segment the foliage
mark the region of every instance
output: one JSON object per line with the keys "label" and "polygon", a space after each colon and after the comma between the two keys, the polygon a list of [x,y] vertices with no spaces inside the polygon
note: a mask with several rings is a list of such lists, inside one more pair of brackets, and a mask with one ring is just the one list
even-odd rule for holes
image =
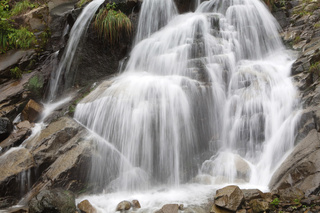
{"label": "foliage", "polygon": [[281,201],[277,198],[275,198],[270,204],[274,206],[278,206],[280,202]]}
{"label": "foliage", "polygon": [[77,2],[76,6],[80,8],[81,7],[87,3],[91,1],[92,0],[81,0]]}
{"label": "foliage", "polygon": [[20,79],[22,76],[22,72],[20,68],[19,67],[15,67],[15,68],[10,69],[11,77],[16,79]]}
{"label": "foliage", "polygon": [[295,44],[299,43],[301,40],[300,36],[296,36],[293,42]]}
{"label": "foliage", "polygon": [[34,44],[36,43],[36,39],[33,33],[27,30],[29,29],[23,27],[21,29],[15,30],[11,33],[8,35],[10,42],[11,45],[15,48],[21,48],[23,49],[28,48]]}
{"label": "foliage", "polygon": [[33,95],[38,96],[41,94],[41,91],[43,87],[43,80],[41,76],[36,75],[32,77],[31,77],[28,82],[27,87],[27,88]]}
{"label": "foliage", "polygon": [[34,4],[30,3],[30,1],[28,0],[24,0],[20,2],[17,2],[11,11],[11,14],[14,15],[19,15],[29,10],[30,9],[34,8],[37,6]]}
{"label": "foliage", "polygon": [[314,24],[314,28],[320,28],[320,22],[318,22]]}
{"label": "foliage", "polygon": [[286,2],[286,0],[264,0],[265,4],[267,5],[270,10],[275,9],[273,8],[281,7],[285,6]]}
{"label": "foliage", "polygon": [[319,75],[320,73],[320,62],[315,62],[317,63],[312,64],[309,69],[310,74],[311,73],[314,73]]}
{"label": "foliage", "polygon": [[94,28],[98,34],[100,38],[101,38],[105,41],[111,44],[119,43],[121,39],[122,39],[124,35],[130,36],[131,34],[131,22],[129,18],[124,14],[120,11],[115,11],[116,5],[114,4],[107,4],[106,8],[101,8],[96,16],[94,23]]}

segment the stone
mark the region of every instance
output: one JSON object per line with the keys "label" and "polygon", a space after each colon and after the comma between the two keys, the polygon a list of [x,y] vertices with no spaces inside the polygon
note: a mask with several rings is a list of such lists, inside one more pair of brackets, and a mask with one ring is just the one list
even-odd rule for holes
{"label": "stone", "polygon": [[13,129],[13,125],[11,121],[7,118],[3,117],[0,117],[0,141],[1,141],[7,138],[10,134]]}
{"label": "stone", "polygon": [[28,120],[30,122],[34,122],[38,120],[43,110],[43,106],[34,101],[35,100],[30,99],[29,101],[23,110],[21,114],[23,120]]}
{"label": "stone", "polygon": [[206,213],[209,212],[204,209],[204,208],[197,206],[190,206],[186,208],[185,208],[183,212],[184,213]]}
{"label": "stone", "polygon": [[292,202],[295,200],[299,200],[299,201],[304,198],[304,193],[303,191],[299,189],[294,187],[289,187],[291,188],[281,189],[279,191],[280,200],[284,200]]}
{"label": "stone", "polygon": [[235,213],[244,213],[248,212],[244,209],[240,209],[242,210],[239,210]]}
{"label": "stone", "polygon": [[131,207],[131,203],[128,201],[121,201],[118,205],[117,204],[116,211],[125,211],[130,209]]}
{"label": "stone", "polygon": [[244,195],[244,199],[247,201],[249,201],[253,199],[261,198],[261,196],[262,192],[260,190],[256,189],[242,189],[242,191]]}
{"label": "stone", "polygon": [[164,205],[161,209],[162,213],[178,213],[179,207],[179,205],[177,204],[168,204]]}
{"label": "stone", "polygon": [[54,189],[50,190],[44,190],[42,191],[38,194],[28,203],[29,209],[29,213],[38,213],[57,212],[57,213],[68,212],[72,213],[76,212],[75,198],[74,194],[70,191],[65,190],[61,189]]}
{"label": "stone", "polygon": [[17,124],[16,127],[19,129],[25,128],[29,129],[33,128],[32,127],[29,121],[28,120],[24,120],[26,121],[23,121]]}
{"label": "stone", "polygon": [[258,213],[267,211],[269,208],[269,203],[263,200],[259,199],[254,199],[249,202],[249,205],[252,209],[254,213]]}
{"label": "stone", "polygon": [[81,211],[81,212],[88,213],[97,213],[97,211],[88,200],[84,200],[80,202],[77,206]]}
{"label": "stone", "polygon": [[284,189],[294,187],[300,189],[307,196],[317,191],[320,184],[320,161],[319,163],[320,155],[319,139],[320,135],[315,128],[308,133],[308,134],[294,149],[293,151],[286,159],[274,174],[269,184],[269,188],[272,190],[277,189]]}
{"label": "stone", "polygon": [[212,204],[212,207],[210,211],[210,213],[231,213],[232,211],[225,209],[222,208],[214,204],[213,206]]}
{"label": "stone", "polygon": [[138,209],[141,208],[140,202],[137,200],[132,200],[132,206],[134,209]]}
{"label": "stone", "polygon": [[218,190],[217,189],[216,195],[214,199],[214,204],[218,206],[232,211],[236,211],[240,206],[243,201],[244,201],[244,197],[243,193],[238,186],[232,185],[231,185]]}
{"label": "stone", "polygon": [[0,143],[0,148],[1,146],[0,153],[2,152],[2,153],[11,148],[11,147],[15,147],[21,145],[22,142],[28,138],[31,134],[31,129],[25,128],[21,128],[11,134],[10,136]]}

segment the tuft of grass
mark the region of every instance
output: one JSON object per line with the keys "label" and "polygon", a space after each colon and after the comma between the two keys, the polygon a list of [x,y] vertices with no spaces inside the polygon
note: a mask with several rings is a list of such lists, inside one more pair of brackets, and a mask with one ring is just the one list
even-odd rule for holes
{"label": "tuft of grass", "polygon": [[24,0],[20,2],[17,2],[11,11],[11,14],[14,15],[18,15],[22,14],[27,11],[31,9],[36,7],[36,5],[31,3],[29,0]]}
{"label": "tuft of grass", "polygon": [[20,79],[22,76],[22,71],[19,67],[15,67],[15,68],[10,69],[11,77],[16,79]]}
{"label": "tuft of grass", "polygon": [[[131,34],[132,27],[130,19],[124,14],[120,11],[116,11],[107,6],[108,7],[100,9],[96,17],[94,23],[94,28],[98,34],[98,36],[108,43],[112,45],[113,44],[119,43],[121,39],[125,36],[130,36]],[[114,8],[114,5],[110,7]]]}
{"label": "tuft of grass", "polygon": [[320,62],[315,62],[317,63],[312,64],[309,69],[310,74],[311,73],[315,73],[319,75],[320,73]]}
{"label": "tuft of grass", "polygon": [[320,28],[320,22],[318,22],[314,24],[314,28],[317,28],[315,29]]}
{"label": "tuft of grass", "polygon": [[293,42],[293,44],[296,44],[300,42],[301,41],[301,37],[300,36],[296,36]]}

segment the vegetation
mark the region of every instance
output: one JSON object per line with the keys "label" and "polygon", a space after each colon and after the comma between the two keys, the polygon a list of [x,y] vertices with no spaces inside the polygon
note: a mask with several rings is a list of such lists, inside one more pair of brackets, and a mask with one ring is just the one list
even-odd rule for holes
{"label": "vegetation", "polygon": [[22,71],[19,67],[15,67],[15,68],[10,69],[11,77],[16,79],[20,79],[22,76]]}
{"label": "vegetation", "polygon": [[18,2],[15,7],[11,11],[7,0],[0,0],[0,18],[1,16],[0,23],[0,53],[4,53],[8,50],[16,48],[20,48],[24,49],[29,48],[36,43],[36,39],[33,33],[23,26],[18,29],[14,28],[12,22],[11,18],[14,14],[18,14],[26,10],[26,4],[28,8],[33,7],[31,3],[27,0],[22,2]]}
{"label": "vegetation", "polygon": [[275,198],[270,204],[275,207],[279,205],[280,201],[279,198]]}
{"label": "vegetation", "polygon": [[43,86],[43,78],[41,76],[37,75],[36,75],[32,77],[31,77],[28,82],[27,87],[27,88],[34,96],[39,97],[41,94]]}
{"label": "vegetation", "polygon": [[314,73],[320,75],[320,62],[315,62],[317,63],[312,64],[309,69],[310,74],[311,73]]}
{"label": "vegetation", "polygon": [[269,8],[271,10],[275,9],[273,8],[281,7],[285,6],[286,0],[264,0],[265,3]]}
{"label": "vegetation", "polygon": [[124,14],[120,11],[115,11],[116,5],[114,4],[107,4],[106,8],[101,8],[96,16],[94,23],[94,28],[98,34],[100,38],[101,38],[108,43],[112,45],[112,44],[119,43],[122,38],[126,35],[126,36],[130,36],[131,34],[131,22],[129,18]]}
{"label": "vegetation", "polygon": [[77,2],[76,6],[80,8],[81,7],[87,3],[91,1],[92,0],[81,0]]}
{"label": "vegetation", "polygon": [[28,0],[24,0],[20,2],[17,2],[11,11],[11,15],[19,15],[29,10],[30,9],[34,8],[37,6],[34,4],[30,3],[30,1]]}

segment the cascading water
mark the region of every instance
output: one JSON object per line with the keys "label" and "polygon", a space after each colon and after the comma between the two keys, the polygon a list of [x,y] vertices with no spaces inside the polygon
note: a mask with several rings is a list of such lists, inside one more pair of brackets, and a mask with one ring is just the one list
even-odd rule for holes
{"label": "cascading water", "polygon": [[[285,50],[279,38],[276,22],[263,4],[257,0],[212,0],[201,3],[196,12],[176,16],[167,24],[159,18],[162,28],[137,44],[132,51],[124,73],[108,82],[103,83],[77,106],[75,114],[76,119],[105,140],[96,144],[101,157],[93,161],[92,180],[108,190],[123,191],[151,189],[156,186],[165,186],[176,187],[191,180],[213,184],[240,183],[248,183],[266,187],[274,170],[282,160],[285,153],[293,147],[295,125],[299,117],[299,105],[295,99],[296,91],[289,77],[292,59]],[[154,16],[150,12],[155,5],[150,4],[151,1],[145,1],[142,6],[140,18],[146,16]],[[113,212],[115,207],[103,207],[101,203],[93,201],[93,203],[108,212]],[[140,19],[139,31],[152,26]],[[159,13],[165,12],[165,7],[159,7]],[[150,201],[147,205],[161,205]],[[173,4],[172,0],[163,2]],[[160,4],[157,0],[152,2],[156,4]]]}
{"label": "cascading water", "polygon": [[94,0],[88,4],[83,10],[80,15],[77,19],[72,28],[70,33],[70,37],[64,51],[57,68],[52,74],[50,80],[50,84],[48,98],[49,101],[54,101],[61,86],[64,85],[68,85],[71,78],[66,79],[63,77],[69,74],[77,48],[82,37],[86,31],[92,19],[99,7],[105,0]]}

